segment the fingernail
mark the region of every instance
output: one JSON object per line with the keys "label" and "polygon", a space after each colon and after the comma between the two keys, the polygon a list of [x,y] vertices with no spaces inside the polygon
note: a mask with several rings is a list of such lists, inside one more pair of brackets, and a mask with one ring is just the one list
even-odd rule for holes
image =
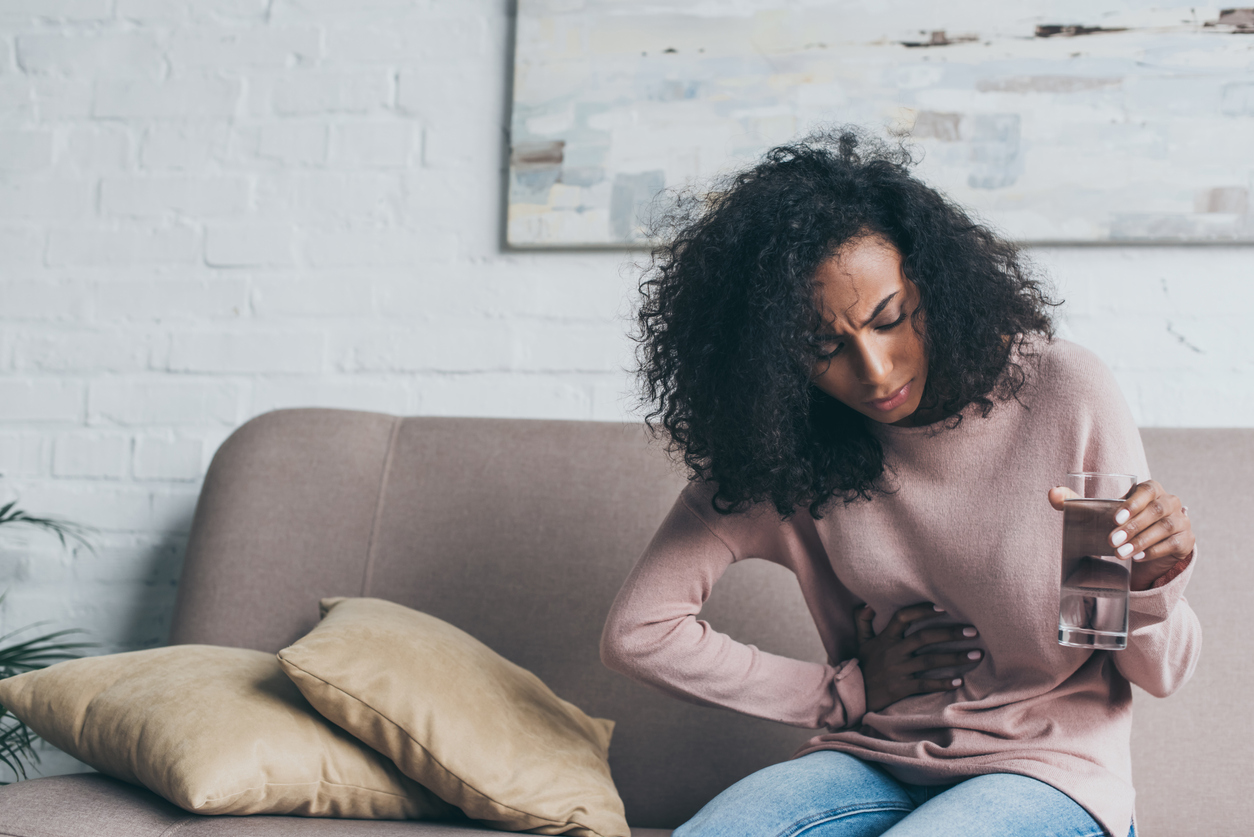
{"label": "fingernail", "polygon": [[934,605],[934,610],[938,612],[945,612],[945,608],[939,605]]}
{"label": "fingernail", "polygon": [[982,652],[979,650],[973,650],[967,653],[968,659],[976,660],[982,658]]}
{"label": "fingernail", "polygon": [[1139,561],[1145,559],[1145,551],[1136,553],[1133,557],[1133,561]]}
{"label": "fingernail", "polygon": [[1131,513],[1126,509],[1121,509],[1116,514],[1114,519],[1116,523],[1121,525],[1129,519]]}
{"label": "fingernail", "polygon": [[1120,557],[1126,558],[1132,553],[1134,548],[1132,544],[1125,544],[1117,549],[1117,552]]}
{"label": "fingernail", "polygon": [[968,627],[963,629],[963,635],[967,637],[974,637],[978,635],[978,631],[973,627]]}
{"label": "fingernail", "polygon": [[1127,533],[1122,530],[1116,530],[1111,537],[1111,541],[1112,545],[1117,546],[1127,540]]}
{"label": "fingernail", "polygon": [[951,685],[955,687],[961,686],[963,682],[961,678],[956,678],[952,680]]}

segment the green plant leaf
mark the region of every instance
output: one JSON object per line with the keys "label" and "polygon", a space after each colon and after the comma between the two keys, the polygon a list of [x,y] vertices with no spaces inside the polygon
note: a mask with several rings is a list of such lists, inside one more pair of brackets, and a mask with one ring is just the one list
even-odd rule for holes
{"label": "green plant leaf", "polygon": [[0,707],[0,762],[21,780],[27,778],[26,765],[39,763],[39,753],[33,748],[36,739],[27,726],[2,707]]}
{"label": "green plant leaf", "polygon": [[[95,643],[76,641],[65,641],[64,638],[86,633],[78,629],[65,629],[0,646],[0,679],[49,666],[56,663],[81,657],[81,652],[99,646]],[[39,625],[35,624],[0,637],[0,643]]]}
{"label": "green plant leaf", "polygon": [[16,499],[0,507],[0,526],[7,525],[22,524],[45,530],[55,535],[59,540],[63,547],[68,547],[70,541],[74,541],[94,553],[96,549],[87,536],[96,531],[92,528],[59,518],[34,516],[16,507]]}
{"label": "green plant leaf", "polygon": [[[88,649],[98,646],[94,643],[84,642],[72,638],[86,632],[76,629],[64,629],[21,638],[25,634],[47,623],[39,622],[0,636],[0,679],[47,667],[53,664],[77,658]],[[40,758],[34,747],[37,737],[27,726],[4,707],[0,705],[0,763],[20,779],[27,778],[27,764],[37,764]],[[0,506],[0,525],[26,525],[45,530],[55,535],[65,548],[72,540],[94,553],[96,549],[86,536],[96,530],[58,518],[33,516],[18,508],[15,500]],[[6,591],[0,594],[0,604],[7,595]]]}

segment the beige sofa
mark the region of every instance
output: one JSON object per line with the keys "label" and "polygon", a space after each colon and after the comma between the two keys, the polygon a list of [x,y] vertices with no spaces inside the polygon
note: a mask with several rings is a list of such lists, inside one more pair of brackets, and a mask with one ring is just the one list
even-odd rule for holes
{"label": "beige sofa", "polygon": [[[390,599],[449,620],[536,674],[590,714],[617,721],[611,755],[613,772],[636,835],[664,835],[717,792],[752,771],[787,757],[810,732],[679,702],[610,672],[598,660],[598,642],[604,617],[619,586],[684,481],[638,426],[575,422],[396,417],[362,412],[309,409],[273,412],[248,422],[225,442],[212,463],[197,507],[170,642],[207,643],[276,651],[314,627],[320,597],[369,595]],[[1166,701],[1137,694],[1133,750],[1141,837],[1242,833],[1254,824],[1254,724],[1249,605],[1254,578],[1245,525],[1254,513],[1254,430],[1145,430],[1143,435],[1154,475],[1188,502],[1202,553],[1187,596],[1205,627],[1205,652],[1194,679]],[[278,835],[390,837],[498,833],[430,823],[190,816],[143,789],[91,774],[31,780],[0,789],[0,835],[31,837],[270,837]],[[734,636],[775,652],[821,661],[823,653],[794,581],[785,569],[757,561],[734,566],[716,589],[702,616]]]}

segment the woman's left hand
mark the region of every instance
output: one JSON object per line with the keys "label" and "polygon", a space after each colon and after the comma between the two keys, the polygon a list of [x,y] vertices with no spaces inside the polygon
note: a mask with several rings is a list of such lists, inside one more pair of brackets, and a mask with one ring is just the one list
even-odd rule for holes
{"label": "woman's left hand", "polygon": [[[1195,538],[1186,510],[1177,496],[1167,493],[1157,481],[1151,480],[1136,485],[1115,514],[1116,527],[1108,540],[1122,558],[1132,557],[1131,590],[1148,590],[1157,579],[1166,573],[1181,559],[1190,555],[1194,550]],[[1050,504],[1057,510],[1063,510],[1063,501],[1075,493],[1057,486],[1049,491]]]}

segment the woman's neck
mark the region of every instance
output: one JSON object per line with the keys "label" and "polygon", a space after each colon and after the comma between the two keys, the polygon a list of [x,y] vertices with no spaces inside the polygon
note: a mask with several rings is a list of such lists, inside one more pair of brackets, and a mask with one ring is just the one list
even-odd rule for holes
{"label": "woman's neck", "polygon": [[940,422],[956,414],[956,410],[945,410],[937,401],[936,396],[926,395],[917,410],[905,418],[891,424],[892,426],[903,427],[920,427]]}

